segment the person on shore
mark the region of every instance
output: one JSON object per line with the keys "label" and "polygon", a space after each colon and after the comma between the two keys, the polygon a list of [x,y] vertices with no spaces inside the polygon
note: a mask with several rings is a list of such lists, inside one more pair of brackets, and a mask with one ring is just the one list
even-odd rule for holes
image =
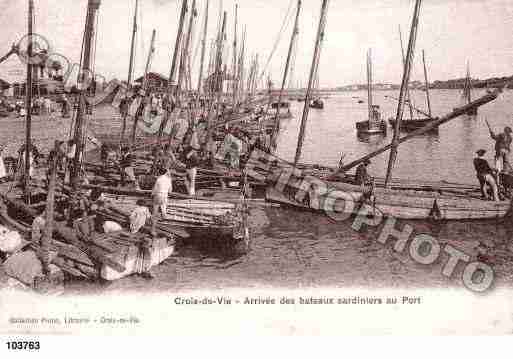
{"label": "person on shore", "polygon": [[495,134],[489,126],[490,137],[495,141],[495,167],[498,172],[508,172],[512,170],[509,158],[511,148],[512,136],[512,129],[508,126],[506,126],[503,133]]}
{"label": "person on shore", "polygon": [[139,189],[139,185],[134,172],[134,165],[135,157],[131,152],[129,147],[123,147],[121,154],[120,162],[121,176],[121,185],[124,186],[126,185],[127,179],[130,184],[134,186],[135,189]]}
{"label": "person on shore", "polygon": [[356,170],[355,181],[357,185],[364,186],[370,183],[371,178],[369,176],[367,167],[371,162],[368,160],[366,160],[358,166]]}
{"label": "person on shore", "polygon": [[480,187],[483,198],[490,199],[486,186],[487,185],[489,186],[492,192],[494,201],[499,201],[498,187],[494,177],[494,172],[487,162],[483,157],[486,152],[487,151],[483,149],[479,149],[481,150],[476,151],[477,156],[474,159],[474,165],[476,172],[477,178],[480,184]]}
{"label": "person on shore", "polygon": [[167,214],[168,196],[172,191],[172,178],[169,169],[164,169],[160,174],[155,183],[152,192],[153,205],[152,216],[152,229],[151,233],[155,238],[156,232],[157,219],[159,215],[159,211],[163,219],[169,219],[169,216]]}
{"label": "person on shore", "polygon": [[[145,201],[141,199],[137,201],[136,206],[130,215],[130,233],[133,235],[137,234],[140,230],[146,223],[151,218],[151,214],[148,208],[145,204]],[[154,275],[151,270],[151,249],[153,245],[153,239],[141,241],[140,250],[139,254],[142,262],[141,275],[148,279],[153,279]]]}

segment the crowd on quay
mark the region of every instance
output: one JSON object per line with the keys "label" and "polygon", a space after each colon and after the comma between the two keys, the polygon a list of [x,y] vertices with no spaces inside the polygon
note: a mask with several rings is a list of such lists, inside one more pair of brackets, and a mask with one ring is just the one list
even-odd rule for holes
{"label": "crowd on quay", "polygon": [[[71,115],[71,100],[64,93],[57,96],[34,96],[30,107],[32,115],[48,116],[51,118],[56,117],[60,114],[62,118],[69,118]],[[10,101],[0,98],[0,113],[6,116],[10,113],[14,114],[18,117],[25,117],[27,114],[27,109],[24,100],[18,99],[14,101]]]}

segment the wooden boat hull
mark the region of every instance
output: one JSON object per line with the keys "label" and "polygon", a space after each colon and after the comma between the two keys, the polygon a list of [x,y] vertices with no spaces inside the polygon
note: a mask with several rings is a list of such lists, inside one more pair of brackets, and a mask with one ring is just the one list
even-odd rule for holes
{"label": "wooden boat hull", "polygon": [[386,136],[387,130],[387,126],[386,122],[382,120],[378,128],[369,128],[369,122],[367,121],[361,121],[356,123],[356,128],[358,135],[366,135],[381,134],[385,134]]}
{"label": "wooden boat hull", "polygon": [[[400,129],[402,131],[408,132],[412,132],[432,123],[435,121],[427,118],[418,118],[416,119],[404,120],[401,122]],[[389,121],[390,124],[394,129],[395,125],[395,119],[390,118]],[[438,133],[438,127],[436,127],[429,131],[429,133]]]}
{"label": "wooden boat hull", "polygon": [[134,246],[126,247],[126,252],[112,254],[112,259],[121,264],[125,267],[125,271],[120,272],[106,264],[103,264],[100,270],[100,275],[102,279],[109,281],[120,279],[135,274],[139,274],[143,273],[151,268],[160,264],[171,256],[174,252],[174,242],[170,242],[165,238],[158,238],[153,240],[152,246],[149,250],[149,258],[145,258],[144,253],[141,247]]}
{"label": "wooden boat hull", "polygon": [[[358,213],[363,203],[367,203],[386,217],[394,217],[400,219],[427,219],[434,218],[442,220],[463,220],[486,219],[495,219],[504,217],[510,209],[510,201],[497,202],[484,200],[471,196],[453,195],[438,195],[434,192],[422,191],[399,190],[376,188],[370,199],[364,199],[362,187],[340,182],[327,182],[329,190],[326,194],[319,196],[319,206],[320,210],[327,207],[328,194],[334,191],[341,191],[337,193],[348,202],[340,201],[344,208],[335,207],[337,211],[349,214],[354,214]],[[313,201],[307,196],[305,201],[299,203],[295,197],[294,191],[286,190],[282,193],[273,188],[267,188],[267,200],[300,208],[318,210],[318,208],[312,208],[312,204],[318,201]]]}

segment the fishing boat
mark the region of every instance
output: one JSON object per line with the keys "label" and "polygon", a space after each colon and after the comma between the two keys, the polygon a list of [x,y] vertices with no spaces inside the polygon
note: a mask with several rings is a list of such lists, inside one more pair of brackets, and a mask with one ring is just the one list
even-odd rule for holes
{"label": "fishing boat", "polygon": [[[469,64],[467,61],[467,70],[465,79],[461,96],[465,104],[472,102],[472,83],[469,66]],[[466,115],[471,116],[477,116],[478,112],[477,107],[476,109],[468,110],[470,111],[466,113]]]}
{"label": "fishing boat", "polygon": [[[417,108],[412,104],[409,89],[406,90],[406,97],[405,101],[408,105],[410,117],[401,121],[399,125],[399,131],[411,132],[419,129],[437,120],[432,116],[429,92],[429,85],[426,65],[425,64],[425,60],[424,51],[422,51],[423,67],[424,71],[425,83],[424,91],[426,96],[426,102],[428,109],[427,113]],[[396,120],[390,117],[389,122],[392,127],[396,130]],[[403,56],[403,64],[404,62],[404,50],[403,48],[401,31],[399,29],[401,45],[401,49]],[[438,134],[438,127],[434,127],[429,133],[434,134]],[[416,112],[419,117],[414,117],[414,112]]]}
{"label": "fishing boat", "polygon": [[310,107],[316,109],[324,109],[324,101],[322,99],[318,98],[314,99],[310,102]]}
{"label": "fishing boat", "polygon": [[368,121],[361,121],[356,123],[357,136],[367,135],[382,134],[386,135],[387,129],[387,125],[385,121],[381,119],[381,115],[380,110],[378,105],[373,104],[372,89],[372,67],[371,50],[369,49],[367,53],[367,86],[368,92]]}
{"label": "fishing boat", "polygon": [[[328,177],[315,176],[324,183],[325,187],[311,181],[311,177],[302,174],[299,170],[294,173],[288,172],[291,176],[285,186],[279,190],[273,185],[268,186],[266,196],[267,200],[299,208],[320,211],[333,210],[337,213],[355,214],[360,213],[366,216],[381,216],[402,219],[470,220],[475,219],[495,219],[505,217],[510,210],[511,204],[509,200],[493,201],[486,200],[480,197],[480,192],[473,189],[464,188],[453,185],[447,186],[440,184],[431,187],[411,182],[407,185],[398,181],[392,181],[392,172],[397,153],[397,148],[400,144],[413,138],[422,135],[447,122],[464,114],[468,111],[495,100],[502,90],[498,89],[460,108],[455,109],[441,118],[435,119],[409,134],[400,137],[399,131],[395,131],[392,143],[381,148],[357,160],[342,166]],[[356,185],[346,178],[344,173],[367,160],[390,150],[386,180],[381,184],[371,181]],[[411,36],[405,60],[396,121],[400,122],[408,86],[421,1],[416,0],[412,24]],[[301,131],[295,161],[297,165],[301,152],[303,135]],[[290,168],[290,164],[283,164],[285,168]],[[306,125],[303,117],[302,128]],[[278,169],[283,165],[278,163]]]}
{"label": "fishing boat", "polygon": [[[365,187],[339,182],[326,182],[328,189],[327,193],[321,194],[314,201],[314,196],[307,196],[305,200],[300,202],[296,198],[297,193],[291,190],[300,184],[303,178],[295,178],[291,181],[292,185],[283,191],[279,191],[272,187],[267,190],[267,200],[304,209],[324,210],[329,209],[335,199],[344,201],[342,208],[336,208],[337,213],[358,214],[364,204],[371,207],[371,211],[367,214],[382,215],[386,217],[393,217],[399,219],[422,219],[455,220],[490,219],[504,218],[512,206],[509,200],[500,201],[496,202],[482,199],[476,194],[471,195],[463,191],[457,195],[454,190],[446,192],[442,189],[434,191],[423,191],[416,188],[410,190],[400,189],[375,188],[371,191],[369,187]],[[292,181],[296,181],[295,186]]]}
{"label": "fishing boat", "polygon": [[286,101],[281,101],[280,103],[276,102],[271,103],[271,108],[276,111],[278,111],[277,115],[279,119],[287,119],[292,118],[292,114],[290,110],[290,103]]}

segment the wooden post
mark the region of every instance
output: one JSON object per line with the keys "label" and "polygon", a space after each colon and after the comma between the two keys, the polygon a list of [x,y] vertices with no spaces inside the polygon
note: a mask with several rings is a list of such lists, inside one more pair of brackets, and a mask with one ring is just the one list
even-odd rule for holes
{"label": "wooden post", "polygon": [[209,6],[209,0],[206,1],[205,10],[205,15],[203,31],[202,44],[201,54],[200,61],[200,65],[198,81],[198,85],[197,89],[198,93],[198,99],[200,98],[199,97],[202,92],[202,88],[203,72],[205,56],[206,47],[207,33],[208,24]]}
{"label": "wooden post", "polygon": [[385,182],[385,186],[387,188],[392,177],[392,173],[397,154],[397,147],[400,134],[400,127],[404,110],[404,101],[405,93],[407,92],[413,57],[418,25],[421,4],[422,0],[416,0],[412,22],[411,27],[410,35],[404,68],[397,111],[396,116],[396,120],[394,128],[394,135],[392,141],[392,148],[390,154]]}
{"label": "wooden post", "polygon": [[29,40],[27,52],[28,59],[27,64],[27,73],[25,90],[26,104],[25,102],[26,112],[26,128],[25,133],[26,137],[25,144],[25,151],[23,184],[25,199],[28,204],[30,204],[30,198],[31,194],[30,187],[30,164],[31,142],[31,120],[32,98],[33,76],[33,67],[31,63],[33,52],[32,44],[33,26],[33,14],[34,4],[33,0],[29,0],[28,19],[28,36]]}
{"label": "wooden post", "polygon": [[298,0],[297,4],[297,8],[295,20],[293,28],[287,56],[285,66],[282,82],[278,98],[278,106],[276,110],[274,122],[274,127],[272,135],[271,143],[271,147],[276,150],[277,142],[277,138],[280,128],[280,121],[279,117],[281,101],[282,101],[283,93],[286,83],[288,74],[289,72],[290,62],[294,46],[295,40],[299,30],[298,27],[299,20],[301,9],[302,1]]}
{"label": "wooden post", "polygon": [[[130,90],[132,86],[133,68],[134,64],[135,48],[135,41],[137,30],[137,24],[138,4],[138,0],[136,0],[133,21],[133,25],[131,43],[128,76],[127,81],[128,90]],[[121,135],[121,141],[123,141],[125,136],[127,121],[127,115],[126,112],[123,116],[123,121]]]}
{"label": "wooden post", "polygon": [[[169,104],[173,101],[175,88],[173,89],[174,78],[175,78],[177,62],[181,52],[181,44],[185,19],[187,11],[188,0],[182,0],[182,6],[179,21],[179,23],[173,56],[171,64],[171,68],[168,82],[167,95]],[[158,135],[158,143],[160,144],[161,139],[165,128],[166,127],[170,117],[170,109],[166,109],[166,114],[159,128]]]}
{"label": "wooden post", "polygon": [[425,85],[426,97],[428,109],[429,117],[432,117],[431,105],[429,91],[429,83],[428,78],[426,65],[425,60],[425,53],[423,49],[422,51],[422,58],[424,71]]}
{"label": "wooden post", "polygon": [[308,86],[306,94],[305,102],[301,124],[296,151],[294,163],[295,166],[299,161],[301,156],[301,152],[304,139],[310,104],[310,99],[313,83],[317,74],[317,70],[319,59],[320,46],[324,35],[328,5],[328,0],[322,0],[321,12],[314,53],[310,74]]}
{"label": "wooden post", "polygon": [[[148,55],[144,73],[142,87],[147,97],[147,93],[148,87],[147,77],[151,64],[154,52],[155,52],[155,48],[154,43],[155,45],[156,30],[154,29],[152,33],[152,38],[151,38],[149,54]],[[131,139],[131,145],[134,146],[136,137],[136,133],[139,117],[138,112],[134,117]],[[142,102],[140,106],[143,106]]]}
{"label": "wooden post", "polygon": [[[72,169],[71,177],[72,187],[76,192],[79,188],[79,183],[82,155],[84,144],[84,115],[86,103],[85,94],[88,88],[82,88],[79,95],[79,103],[76,117],[74,141],[76,146]],[[91,65],[92,47],[94,35],[97,11],[101,3],[101,0],[89,0],[88,3],[87,14],[85,27],[84,46],[81,74],[82,85],[87,84],[87,77],[91,74],[90,69]]]}

